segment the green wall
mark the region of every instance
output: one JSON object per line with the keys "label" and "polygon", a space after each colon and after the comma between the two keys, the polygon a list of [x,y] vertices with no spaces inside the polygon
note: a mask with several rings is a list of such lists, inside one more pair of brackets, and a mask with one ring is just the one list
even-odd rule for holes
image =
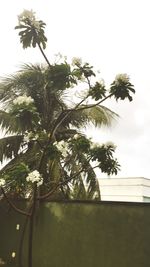
{"label": "green wall", "polygon": [[[99,202],[95,203],[91,202],[50,202],[41,204],[37,212],[34,235],[34,263],[33,267],[150,267],[150,204],[103,202]],[[17,252],[15,260],[11,258],[11,252],[14,251],[18,252],[19,240],[21,233],[24,217],[19,215],[10,209],[7,204],[0,202],[0,258],[10,263],[2,266],[9,266],[16,267],[15,262],[17,259]],[[27,251],[27,245],[24,245],[24,252],[23,267],[27,267],[26,259]],[[16,224],[20,224],[20,230],[16,231]],[[16,203],[22,206],[22,203]]]}

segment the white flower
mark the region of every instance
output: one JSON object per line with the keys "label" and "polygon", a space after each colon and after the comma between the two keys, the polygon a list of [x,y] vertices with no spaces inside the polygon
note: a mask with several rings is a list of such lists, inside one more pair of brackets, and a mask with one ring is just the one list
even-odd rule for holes
{"label": "white flower", "polygon": [[40,22],[38,21],[33,21],[32,24],[37,30],[40,30],[41,26],[40,27]]}
{"label": "white flower", "polygon": [[31,21],[35,21],[35,12],[32,11],[34,10],[28,10],[24,9],[24,10],[18,17],[19,24],[21,22],[25,19],[29,19]]}
{"label": "white flower", "polygon": [[11,254],[12,258],[15,258],[16,254],[15,252],[11,252],[13,253]]}
{"label": "white flower", "polygon": [[34,101],[30,96],[22,95],[24,96],[20,96],[13,100],[13,104],[16,105],[20,105],[24,103],[24,104],[28,105],[34,102]]}
{"label": "white flower", "polygon": [[33,183],[37,183],[37,186],[39,186],[43,184],[43,179],[40,173],[36,170],[35,170],[31,172],[30,172],[26,178],[26,181],[29,182]]}
{"label": "white flower", "polygon": [[116,85],[119,85],[121,81],[122,82],[127,83],[129,82],[129,77],[125,72],[124,74],[120,74],[116,75],[115,80]]}
{"label": "white flower", "polygon": [[72,58],[72,64],[73,66],[77,65],[77,66],[82,64],[82,59],[77,57],[73,57],[75,58]]}
{"label": "white flower", "polygon": [[20,229],[20,225],[18,223],[16,226],[16,230],[19,230]]}
{"label": "white flower", "polygon": [[105,86],[105,82],[104,79],[99,79],[98,82],[101,86]]}
{"label": "white flower", "polygon": [[63,140],[62,140],[59,142],[56,141],[54,144],[61,153],[62,153],[63,157],[67,157],[68,153],[68,143]]}
{"label": "white flower", "polygon": [[37,182],[37,187],[41,186],[43,183],[43,178],[41,176],[41,180],[40,178],[39,182]]}
{"label": "white flower", "polygon": [[109,141],[104,144],[105,148],[112,147],[114,149],[116,149],[116,146],[113,142]]}
{"label": "white flower", "polygon": [[100,146],[99,143],[95,142],[97,143],[92,143],[91,146],[92,149]]}
{"label": "white flower", "polygon": [[0,179],[0,186],[4,186],[5,184],[5,180],[4,179]]}
{"label": "white flower", "polygon": [[79,134],[75,134],[73,138],[76,140],[81,136]]}
{"label": "white flower", "polygon": [[24,10],[18,17],[18,19],[19,25],[27,19],[29,20],[32,26],[33,26],[38,30],[40,30],[40,22],[36,20],[35,14],[36,13],[31,10]]}

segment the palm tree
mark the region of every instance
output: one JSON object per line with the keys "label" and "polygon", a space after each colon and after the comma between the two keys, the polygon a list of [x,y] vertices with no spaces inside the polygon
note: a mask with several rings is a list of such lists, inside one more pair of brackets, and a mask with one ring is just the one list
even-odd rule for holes
{"label": "palm tree", "polygon": [[[53,189],[59,182],[60,186],[54,192],[52,198],[82,198],[87,199],[100,198],[100,192],[96,176],[90,161],[82,150],[75,149],[74,136],[78,134],[78,140],[86,141],[86,137],[82,133],[82,128],[90,124],[100,127],[104,125],[110,126],[112,119],[117,115],[103,105],[88,104],[83,101],[89,97],[90,87],[88,87],[86,96],[77,104],[71,104],[66,101],[66,94],[69,94],[69,90],[80,81],[81,77],[77,76],[76,70],[71,70],[70,65],[65,63],[51,65],[51,69],[49,66],[27,64],[22,66],[21,70],[15,74],[3,79],[0,85],[0,98],[1,102],[0,119],[1,128],[6,134],[0,141],[0,160],[2,164],[5,159],[8,163],[0,170],[0,175],[6,179],[6,181],[11,182],[10,193],[25,196],[30,193],[30,188],[25,179],[28,173],[36,169],[38,169],[44,179],[44,185],[39,190],[45,194]],[[54,144],[64,141],[63,149],[67,146],[67,151],[65,157],[57,148]],[[29,103],[25,103],[25,98]]]}

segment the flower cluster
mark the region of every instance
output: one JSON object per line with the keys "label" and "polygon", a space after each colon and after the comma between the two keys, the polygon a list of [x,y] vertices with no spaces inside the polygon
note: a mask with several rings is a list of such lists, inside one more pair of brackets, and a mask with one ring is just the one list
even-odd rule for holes
{"label": "flower cluster", "polygon": [[68,144],[63,140],[62,140],[59,142],[56,141],[54,144],[61,153],[63,157],[67,157],[68,153]]}
{"label": "flower cluster", "polygon": [[72,60],[72,65],[75,66],[80,66],[82,63],[82,59],[80,58],[74,57]]}
{"label": "flower cluster", "polygon": [[35,171],[30,172],[26,178],[27,183],[28,182],[35,183],[37,184],[37,188],[38,187],[43,184],[43,179],[39,172],[37,170],[33,170]]}
{"label": "flower cluster", "polygon": [[5,180],[4,179],[0,179],[0,187],[5,185]]}
{"label": "flower cluster", "polygon": [[18,20],[21,21],[25,19],[29,19],[31,21],[35,20],[35,11],[34,13],[32,9],[30,10],[28,10],[24,9],[22,13],[18,16]]}
{"label": "flower cluster", "polygon": [[91,147],[91,149],[93,149],[100,146],[98,142],[92,142]]}
{"label": "flower cluster", "polygon": [[135,93],[135,89],[134,89],[132,84],[130,83],[130,79],[128,75],[126,74],[118,74],[115,78],[115,79],[112,83],[110,89],[110,93],[116,100],[120,99],[122,100],[129,99],[127,100],[132,101],[133,97],[129,94],[131,93]]}
{"label": "flower cluster", "polygon": [[113,142],[109,141],[105,143],[104,146],[106,148],[110,147],[114,149],[115,151],[116,147],[116,146]]}
{"label": "flower cluster", "polygon": [[32,26],[33,26],[38,30],[40,29],[40,25],[39,21],[37,21],[35,16],[35,12],[34,12],[31,10],[24,10],[18,17],[19,25],[26,20],[29,20]]}
{"label": "flower cluster", "polygon": [[116,148],[116,146],[113,142],[109,141],[103,144],[100,144],[96,142],[91,144],[91,149],[93,149],[97,147],[104,147],[106,149],[111,147],[112,148],[115,150]]}
{"label": "flower cluster", "polygon": [[34,101],[30,96],[22,95],[24,96],[20,96],[13,100],[13,104],[15,105],[19,105],[24,104],[28,105],[34,102]]}
{"label": "flower cluster", "polygon": [[115,79],[115,83],[116,85],[120,85],[120,83],[125,83],[125,84],[129,82],[129,77],[125,72],[124,74],[120,74],[116,75]]}
{"label": "flower cluster", "polygon": [[75,134],[73,138],[73,139],[77,140],[80,136],[79,134]]}

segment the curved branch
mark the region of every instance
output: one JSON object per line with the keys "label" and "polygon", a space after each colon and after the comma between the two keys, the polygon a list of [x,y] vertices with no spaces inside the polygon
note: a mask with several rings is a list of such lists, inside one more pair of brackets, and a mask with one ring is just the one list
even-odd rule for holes
{"label": "curved branch", "polygon": [[[62,123],[73,111],[77,110],[77,108],[90,96],[88,95],[78,103],[74,108],[74,109],[65,110],[61,112],[57,119],[53,128],[51,132],[50,139],[50,141],[58,128]],[[62,118],[63,113],[66,113],[62,119],[60,121],[61,116]]]}
{"label": "curved branch", "polygon": [[13,204],[7,196],[3,188],[1,186],[1,190],[3,195],[9,204],[13,209],[14,210],[19,213],[26,216],[31,216],[31,214],[27,212],[20,209]]}

